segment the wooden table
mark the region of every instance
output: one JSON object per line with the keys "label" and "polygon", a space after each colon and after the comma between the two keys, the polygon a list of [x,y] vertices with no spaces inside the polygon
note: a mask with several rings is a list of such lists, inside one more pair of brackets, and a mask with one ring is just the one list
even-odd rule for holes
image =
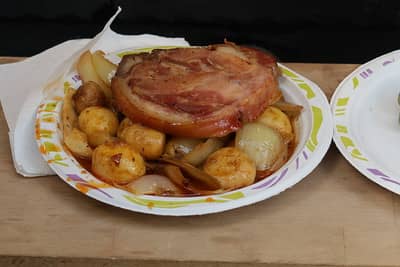
{"label": "wooden table", "polygon": [[[3,114],[0,118],[0,171],[1,175],[0,194],[0,266],[109,266],[118,263],[122,266],[183,266],[190,262],[192,266],[370,266],[400,266],[400,229],[399,220],[400,206],[399,197],[371,182],[359,173],[344,159],[333,144],[321,164],[305,179],[291,189],[273,198],[247,207],[212,215],[176,218],[151,216],[127,211],[100,203],[74,190],[55,176],[32,179],[24,178],[15,173],[12,163],[6,125]],[[356,65],[289,63],[289,67],[316,82],[330,97],[337,85]]]}

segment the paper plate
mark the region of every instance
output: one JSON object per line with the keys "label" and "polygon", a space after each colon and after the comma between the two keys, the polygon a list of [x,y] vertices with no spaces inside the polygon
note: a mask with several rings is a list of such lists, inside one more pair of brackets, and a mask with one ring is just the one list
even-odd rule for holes
{"label": "paper plate", "polygon": [[359,67],[340,83],[331,100],[331,105],[334,121],[334,140],[338,148],[345,158],[359,171],[368,178],[387,189],[400,195],[400,133],[398,96],[400,92],[400,50],[379,57]]}
{"label": "paper plate", "polygon": [[[283,74],[280,80],[280,85],[286,99],[290,102],[302,105],[304,109],[299,120],[299,143],[293,154],[287,163],[271,176],[247,187],[218,195],[195,197],[165,197],[136,195],[104,183],[93,176],[80,165],[68,152],[63,145],[59,126],[60,122],[60,113],[62,105],[62,93],[58,96],[48,100],[44,100],[38,109],[36,123],[36,138],[41,153],[58,176],[69,185],[90,197],[108,204],[133,211],[151,214],[181,216],[214,213],[232,209],[251,204],[274,196],[296,184],[306,176],[319,164],[326,152],[331,142],[333,131],[332,120],[328,102],[324,94],[317,85],[284,66],[280,65]],[[64,86],[78,88],[81,82],[77,73],[70,73],[65,81]],[[114,54],[110,58],[118,56]],[[58,88],[61,93],[62,88]]]}

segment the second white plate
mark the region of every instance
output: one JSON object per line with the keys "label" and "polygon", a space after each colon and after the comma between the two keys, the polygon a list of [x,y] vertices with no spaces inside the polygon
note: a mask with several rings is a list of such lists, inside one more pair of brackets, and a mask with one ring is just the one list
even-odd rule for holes
{"label": "second white plate", "polygon": [[331,107],[334,119],[334,140],[339,150],[354,167],[371,180],[391,191],[400,194],[400,132],[399,115],[400,109],[397,100],[400,89],[400,49],[375,59],[361,66],[351,73],[337,88],[331,100]]}

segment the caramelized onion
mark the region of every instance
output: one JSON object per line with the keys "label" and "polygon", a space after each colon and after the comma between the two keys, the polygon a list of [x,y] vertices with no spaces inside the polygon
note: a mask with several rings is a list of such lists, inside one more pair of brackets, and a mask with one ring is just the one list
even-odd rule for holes
{"label": "caramelized onion", "polygon": [[185,178],[180,169],[180,168],[174,165],[166,164],[163,169],[166,176],[175,184],[183,188],[188,189],[189,181]]}
{"label": "caramelized onion", "polygon": [[183,157],[183,160],[195,166],[197,166],[201,164],[206,160],[208,156],[219,149],[223,147],[227,139],[227,137],[224,137],[220,138],[208,138],[205,142],[201,143],[194,147],[195,148]]}
{"label": "caramelized onion", "polygon": [[136,180],[126,185],[127,189],[135,194],[140,195],[178,195],[182,194],[182,190],[181,190],[173,183],[167,177],[159,175],[153,174],[151,175],[147,175],[143,176]]}
{"label": "caramelized onion", "polygon": [[286,102],[282,100],[276,102],[271,106],[273,106],[279,109],[283,112],[287,114],[288,116],[292,118],[295,117],[295,118],[299,116],[303,108],[302,106]]}
{"label": "caramelized onion", "polygon": [[219,181],[215,178],[209,175],[201,170],[186,162],[181,161],[176,159],[166,158],[159,158],[160,161],[174,165],[178,167],[183,171],[186,172],[189,177],[198,181],[206,185],[210,190],[214,190],[222,188],[222,187]]}
{"label": "caramelized onion", "polygon": [[168,164],[167,163],[164,167],[164,172],[165,174],[172,182],[186,190],[194,195],[207,195],[221,193],[225,190],[218,189],[216,190],[206,190],[198,188],[190,182],[190,180],[185,177],[182,173],[180,168],[176,166]]}
{"label": "caramelized onion", "polygon": [[194,138],[176,137],[172,137],[168,142],[165,148],[165,154],[170,157],[179,159],[183,157],[187,154],[191,152],[195,147],[201,143],[202,143],[203,139]]}

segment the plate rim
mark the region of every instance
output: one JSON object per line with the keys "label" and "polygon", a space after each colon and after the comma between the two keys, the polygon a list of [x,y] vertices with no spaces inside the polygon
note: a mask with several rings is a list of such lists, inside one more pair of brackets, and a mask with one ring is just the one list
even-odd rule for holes
{"label": "plate rim", "polygon": [[[369,67],[370,67],[380,63],[380,69],[394,62],[398,63],[400,62],[394,60],[392,61],[384,60],[395,55],[400,56],[400,49],[398,49],[384,54],[370,60],[358,66],[341,81],[334,91],[330,100],[330,106],[332,114],[333,124],[333,141],[343,157],[360,173],[369,180],[392,192],[400,195],[400,181],[396,181],[391,179],[397,179],[397,177],[389,177],[379,169],[380,165],[373,161],[370,162],[376,166],[367,166],[364,161],[353,159],[353,157],[345,147],[340,139],[343,135],[341,136],[337,127],[337,122],[335,114],[335,109],[337,106],[337,100],[346,85],[359,76],[364,77],[360,74]],[[362,86],[362,84],[357,86]],[[361,88],[356,89],[360,90]]]}

